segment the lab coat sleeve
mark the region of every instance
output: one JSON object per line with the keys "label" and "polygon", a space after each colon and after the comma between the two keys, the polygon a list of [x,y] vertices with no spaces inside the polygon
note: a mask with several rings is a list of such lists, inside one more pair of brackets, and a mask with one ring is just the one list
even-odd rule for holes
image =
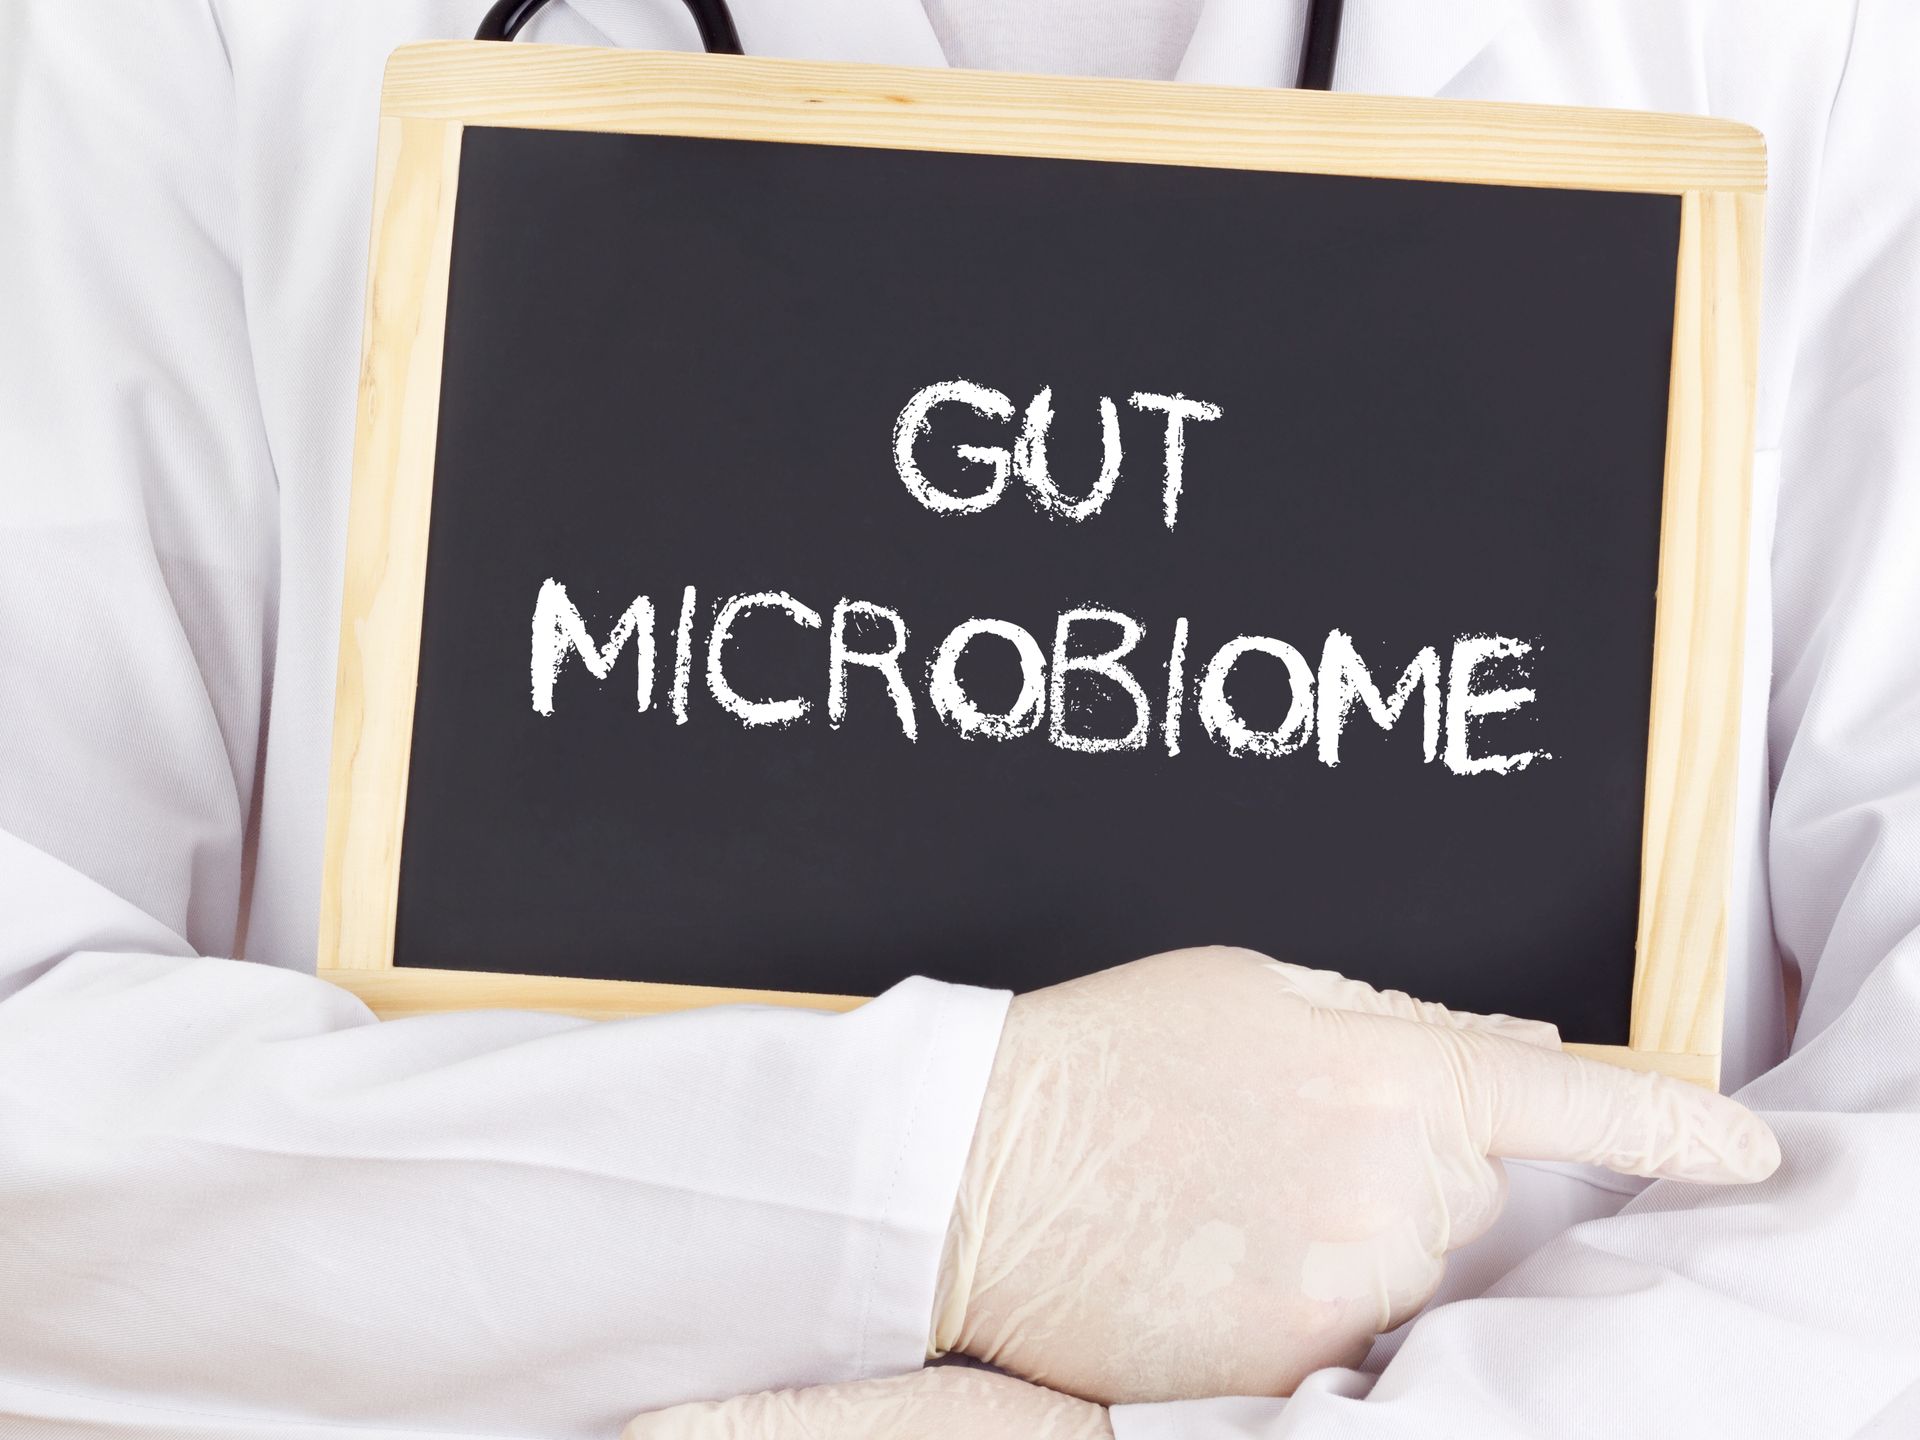
{"label": "lab coat sleeve", "polygon": [[1653,1185],[1617,1216],[1580,1225],[1530,1257],[1485,1297],[1444,1306],[1421,1318],[1375,1384],[1352,1372],[1322,1371],[1290,1401],[1237,1399],[1116,1410],[1118,1440],[1318,1440],[1322,1437],[1738,1436],[1753,1440],[1920,1434],[1920,1253],[1914,1216],[1920,1189],[1920,173],[1911,154],[1920,119],[1911,65],[1920,52],[1920,10],[1902,0],[1864,0],[1831,117],[1800,313],[1767,318],[1798,333],[1780,460],[1784,479],[1774,544],[1775,644],[1769,747],[1775,785],[1768,860],[1778,944],[1803,985],[1791,1058],[1740,1092],[1778,1131],[1785,1162],[1771,1182],[1746,1190]]}
{"label": "lab coat sleeve", "polygon": [[611,1436],[633,1412],[676,1400],[911,1369],[923,1359],[939,1249],[999,1032],[1003,995],[913,980],[849,1016],[743,1007],[607,1024],[501,1011],[377,1023],[356,999],[302,972],[217,957],[236,951],[274,630],[277,554],[275,473],[253,392],[246,285],[233,256],[235,118],[218,15],[198,0],[116,5],[27,0],[0,7],[0,783],[0,1434],[47,1435],[449,1434]]}

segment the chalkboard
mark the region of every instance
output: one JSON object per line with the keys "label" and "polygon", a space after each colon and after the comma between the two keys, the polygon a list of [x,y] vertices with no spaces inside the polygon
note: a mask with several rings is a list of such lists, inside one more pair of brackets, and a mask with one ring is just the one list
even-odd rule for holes
{"label": "chalkboard", "polygon": [[[530,128],[469,118],[443,168],[451,213],[434,308],[442,333],[430,472],[385,961],[391,968],[867,996],[911,973],[1024,990],[1182,944],[1240,944],[1466,1008],[1549,1019],[1574,1041],[1644,1051],[1635,972],[1647,961],[1647,880],[1671,817],[1660,769],[1659,709],[1657,668],[1663,588],[1682,575],[1693,615],[1717,613],[1671,552],[1675,406],[1696,406],[1682,310],[1702,302],[1682,251],[1701,224],[1686,191],[1348,173],[611,128]],[[1723,763],[1698,737],[1677,768]],[[1737,637],[1713,661],[1726,688]]]}

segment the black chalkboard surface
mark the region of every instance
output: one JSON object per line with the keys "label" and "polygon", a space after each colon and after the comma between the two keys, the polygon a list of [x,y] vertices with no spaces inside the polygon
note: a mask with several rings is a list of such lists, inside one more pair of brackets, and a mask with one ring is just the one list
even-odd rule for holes
{"label": "black chalkboard surface", "polygon": [[[1679,203],[1674,198],[696,139],[474,128],[464,139],[395,958],[400,964],[870,994],[913,972],[1023,990],[1179,944],[1244,944],[1473,1009],[1519,1011],[1601,1042],[1628,1038]],[[1420,695],[1391,732],[1355,715],[1332,767],[1308,744],[1284,756],[1234,755],[1188,710],[1175,756],[1162,733],[1172,628],[1188,619],[1190,668],[1243,632],[1286,640],[1316,667],[1329,630],[1348,633],[1387,691],[1419,649],[1482,633],[1527,640],[1532,705],[1474,726],[1474,753],[1552,752],[1519,772],[1462,774],[1423,760]],[[638,712],[631,644],[603,682],[572,658],[544,716],[529,703],[529,622],[546,579],[560,580],[599,644],[638,594],[651,597],[665,671],[683,587],[695,586],[694,667],[703,673],[715,606],[740,593],[784,591],[825,618],[843,597],[893,608],[909,630],[902,666],[919,737],[907,740],[882,671],[850,667],[843,724],[828,721],[829,634],[767,607],[741,618],[725,654],[738,693],[808,701],[795,723],[747,728],[696,677],[683,725],[663,702]],[[1101,511],[1078,522],[1043,513],[1015,483],[979,514],[932,511],[901,482],[891,449],[897,416],[918,390],[959,376],[1028,403],[1050,385],[1049,476],[1079,500],[1100,475],[1100,396],[1178,392],[1219,406],[1219,420],[1187,423],[1176,527],[1164,525],[1164,419],[1127,406],[1118,479]],[[1144,628],[1130,663],[1152,711],[1144,747],[1085,754],[1052,743],[1047,722],[1016,738],[963,737],[934,715],[924,679],[939,641],[974,615],[1014,622],[1050,656],[1061,610],[1110,606]],[[990,476],[952,455],[954,444],[1013,445],[1018,428],[951,403],[932,413],[915,455],[941,493],[980,493]],[[1067,692],[1070,735],[1126,737],[1140,706],[1111,676],[1080,672]],[[1232,671],[1232,699],[1251,723],[1274,729],[1292,702],[1282,658],[1254,653]],[[984,711],[1006,712],[1019,695],[1016,645],[983,635],[960,672]],[[1119,625],[1075,629],[1078,654],[1112,649]],[[893,632],[869,620],[859,647],[885,650]]]}
{"label": "black chalkboard surface", "polygon": [[468,124],[459,136],[419,618],[387,964],[409,968],[865,995],[913,973],[1025,990],[1172,946],[1242,944],[1461,1007],[1547,1018],[1584,1043],[1628,1044],[1642,922],[1656,644],[1677,320],[1700,300],[1686,274],[1686,194],[736,138]]}

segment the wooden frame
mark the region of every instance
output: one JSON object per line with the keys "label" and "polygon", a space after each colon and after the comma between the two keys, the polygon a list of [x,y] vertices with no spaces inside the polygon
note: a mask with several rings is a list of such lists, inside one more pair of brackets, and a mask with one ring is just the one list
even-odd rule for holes
{"label": "wooden frame", "polygon": [[1672,194],[1682,203],[1635,980],[1628,1047],[1570,1046],[1613,1061],[1717,1084],[1735,794],[1765,150],[1757,131],[1726,121],[1622,112],[1016,76],[593,49],[452,42],[403,47],[390,59],[383,94],[339,660],[319,943],[320,975],[359,993],[384,1017],[457,1007],[512,1006],[605,1018],[738,1000],[850,1009],[858,998],[393,967],[392,950],[419,642],[460,137],[466,124],[644,133]]}

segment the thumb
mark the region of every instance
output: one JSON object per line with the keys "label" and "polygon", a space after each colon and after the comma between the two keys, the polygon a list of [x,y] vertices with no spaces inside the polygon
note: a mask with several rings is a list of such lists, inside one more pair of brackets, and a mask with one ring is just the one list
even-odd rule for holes
{"label": "thumb", "polygon": [[1480,1032],[1434,1029],[1433,1038],[1450,1050],[1477,1143],[1489,1157],[1596,1163],[1622,1173],[1714,1184],[1747,1183],[1765,1179],[1777,1168],[1781,1156],[1776,1139],[1765,1123],[1737,1102],[1702,1087],[1649,1072],[1640,1072]]}
{"label": "thumb", "polygon": [[998,1373],[955,1366],[940,1366],[888,1378],[756,1394],[725,1401],[686,1404],[638,1416],[622,1431],[622,1440],[1113,1440],[1105,1408]]}

